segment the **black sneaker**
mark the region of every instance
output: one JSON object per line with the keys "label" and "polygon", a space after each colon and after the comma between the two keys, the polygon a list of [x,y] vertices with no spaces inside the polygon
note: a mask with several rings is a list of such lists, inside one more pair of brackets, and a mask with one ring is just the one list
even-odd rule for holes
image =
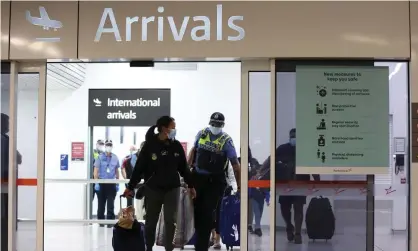
{"label": "black sneaker", "polygon": [[295,244],[302,244],[302,239],[301,234],[297,234],[294,236],[294,240]]}
{"label": "black sneaker", "polygon": [[261,229],[257,228],[259,229],[255,229],[254,234],[258,236],[259,237],[263,236],[262,235],[262,233]]}
{"label": "black sneaker", "polygon": [[248,232],[251,234],[255,233],[254,232],[254,231],[251,225],[249,226],[248,227]]}

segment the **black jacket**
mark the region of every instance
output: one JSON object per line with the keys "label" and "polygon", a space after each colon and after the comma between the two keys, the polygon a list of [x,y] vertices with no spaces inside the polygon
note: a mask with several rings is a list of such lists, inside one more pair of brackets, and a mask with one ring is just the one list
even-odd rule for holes
{"label": "black jacket", "polygon": [[163,190],[169,190],[175,188],[180,187],[180,179],[179,174],[182,176],[189,187],[193,187],[192,175],[188,166],[184,150],[180,142],[176,140],[171,141],[171,140],[162,141],[158,139],[158,135],[147,141],[146,141],[140,152],[129,183],[128,186],[131,189],[135,188],[142,178],[144,178],[146,185],[152,189]]}

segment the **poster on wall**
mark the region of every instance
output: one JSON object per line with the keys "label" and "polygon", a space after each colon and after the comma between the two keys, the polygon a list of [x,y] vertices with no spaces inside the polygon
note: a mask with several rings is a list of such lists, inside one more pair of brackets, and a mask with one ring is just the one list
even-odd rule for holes
{"label": "poster on wall", "polygon": [[89,89],[88,120],[89,126],[153,126],[158,118],[165,115],[170,115],[171,95],[171,89]]}
{"label": "poster on wall", "polygon": [[71,160],[73,161],[77,161],[79,162],[84,161],[85,157],[85,147],[84,142],[72,142],[71,145]]}
{"label": "poster on wall", "polygon": [[60,170],[63,171],[68,171],[68,154],[61,154],[60,157]]}
{"label": "poster on wall", "polygon": [[296,173],[301,174],[376,174],[387,173],[389,163],[388,159],[389,147],[388,137],[389,133],[389,74],[388,67],[320,67],[302,66],[296,68],[296,128],[297,132],[296,155]]}

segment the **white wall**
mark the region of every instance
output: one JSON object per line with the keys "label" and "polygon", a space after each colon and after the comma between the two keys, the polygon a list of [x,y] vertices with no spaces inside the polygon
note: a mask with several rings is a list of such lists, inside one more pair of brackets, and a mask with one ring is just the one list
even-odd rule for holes
{"label": "white wall", "polygon": [[[240,63],[197,63],[197,70],[157,70],[150,68],[130,68],[128,63],[87,64],[85,83],[81,87],[73,92],[69,97],[47,110],[46,127],[45,172],[46,178],[84,179],[88,178],[88,161],[80,163],[69,163],[69,171],[60,171],[59,164],[59,154],[70,153],[71,141],[82,141],[88,144],[88,88],[171,88],[171,114],[177,121],[177,138],[188,143],[190,149],[196,133],[208,124],[211,113],[218,111],[224,113],[226,120],[225,130],[233,139],[239,151],[240,139],[240,102],[241,68]],[[47,183],[45,190],[45,219],[80,219],[84,218],[85,185],[77,184],[59,184]],[[128,151],[129,143],[119,145],[119,129],[111,129],[110,134],[113,138],[115,152],[122,158]],[[143,138],[147,128],[136,128],[138,145]],[[104,129],[102,128],[94,132],[94,138],[104,137]],[[116,202],[116,212],[120,206]]]}

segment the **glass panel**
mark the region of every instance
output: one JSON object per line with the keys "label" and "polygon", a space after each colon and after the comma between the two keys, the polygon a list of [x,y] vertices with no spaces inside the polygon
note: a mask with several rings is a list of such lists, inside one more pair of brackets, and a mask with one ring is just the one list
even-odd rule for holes
{"label": "glass panel", "polygon": [[271,222],[269,210],[270,200],[270,166],[268,161],[266,161],[270,153],[271,137],[271,131],[270,127],[271,123],[271,76],[270,72],[249,72],[249,164],[248,185],[249,189],[248,208],[248,251],[270,250],[270,222]]}
{"label": "glass panel", "polygon": [[[376,63],[376,65],[389,67],[389,80],[390,112],[388,121],[390,129],[388,136],[391,148],[388,157],[391,161],[387,173],[382,175],[368,176],[369,183],[374,184],[375,193],[368,192],[365,188],[366,175],[320,175],[320,181],[315,181],[311,175],[305,177],[299,176],[299,184],[288,185],[287,182],[277,176],[280,164],[276,166],[276,192],[279,202],[276,212],[276,250],[293,250],[295,243],[289,243],[288,239],[298,243],[298,236],[300,232],[300,248],[308,250],[327,250],[340,251],[351,249],[367,251],[374,250],[393,250],[399,247],[407,251],[407,221],[408,199],[407,176],[408,164],[403,162],[403,158],[408,159],[405,152],[407,140],[401,141],[408,138],[408,120],[407,63]],[[277,72],[277,84],[276,147],[280,146],[291,149],[291,138],[296,135],[290,130],[296,126],[295,95],[296,77],[295,64],[293,66]],[[327,243],[321,240],[313,242],[309,240],[306,223],[308,205],[316,195],[323,195],[329,199],[336,220],[335,231],[331,239]],[[396,141],[399,149],[404,149],[397,153],[399,166],[405,165],[405,168],[395,168]],[[330,225],[321,219],[322,225],[317,229],[312,231],[321,232]],[[368,193],[372,195],[369,208],[365,199]],[[370,216],[374,218],[374,226],[366,224],[371,221]],[[327,183],[327,181],[333,181],[332,185]],[[281,154],[278,150],[276,157]],[[374,212],[367,215],[367,211]],[[344,186],[341,182],[345,182]]]}
{"label": "glass panel", "polygon": [[[86,180],[91,178],[91,169],[92,161],[87,156],[92,156],[97,140],[113,140],[113,152],[121,165],[129,153],[131,146],[139,147],[150,125],[156,123],[155,119],[147,126],[136,126],[128,119],[119,119],[129,124],[89,127],[88,121],[89,113],[88,104],[93,104],[89,97],[89,93],[92,89],[117,89],[124,94],[119,97],[114,97],[116,91],[110,90],[107,95],[111,95],[102,99],[102,108],[107,109],[107,97],[123,99],[123,95],[140,90],[170,89],[169,115],[175,117],[177,130],[176,139],[185,144],[188,154],[195,143],[197,133],[207,127],[212,113],[219,112],[224,114],[226,123],[223,129],[232,139],[235,146],[240,146],[241,63],[179,63],[157,64],[152,68],[130,68],[129,63],[59,64],[50,64],[48,66],[47,82],[45,170],[46,179],[45,196],[45,250],[55,251],[59,246],[62,250],[90,250],[94,249],[112,250],[111,241],[112,229],[101,227],[97,221],[89,221],[88,203],[92,200],[91,184],[87,185]],[[124,181],[120,181],[118,192],[109,198],[104,218],[110,219],[119,212],[120,207],[118,195],[124,191]],[[85,161],[71,161],[71,142],[84,142],[86,150],[91,148],[90,152],[85,152]],[[107,111],[113,113],[135,112],[140,113],[146,108],[118,106]],[[65,155],[69,157],[68,165],[64,168],[57,168],[59,155]],[[143,210],[142,201],[135,200],[137,217],[142,220]],[[93,219],[98,212],[97,196],[102,191],[101,188],[91,204]],[[77,242],[75,247],[62,247],[62,243],[67,242],[70,234],[72,239]],[[137,124],[142,124],[147,116],[138,116]],[[216,227],[210,216],[204,219],[211,221],[211,226]],[[234,174],[229,173],[228,178],[234,179]],[[59,222],[73,222],[70,226]],[[124,198],[121,206],[127,206]],[[109,224],[108,220],[99,222]],[[99,179],[93,182],[104,182]],[[114,208],[108,206],[114,203]],[[162,104],[168,100],[161,100]]]}
{"label": "glass panel", "polygon": [[36,245],[36,205],[37,183],[37,150],[38,134],[38,103],[39,77],[39,73],[19,73],[18,78],[17,111],[17,178],[17,216],[19,221],[18,226],[18,250],[33,250]]}
{"label": "glass panel", "polygon": [[9,152],[8,137],[8,131],[10,108],[10,63],[5,63],[1,62],[1,103],[0,101],[1,108],[1,134],[2,138],[1,149],[1,192],[1,244],[1,250],[7,250],[8,244],[8,182],[9,169],[8,156]]}

